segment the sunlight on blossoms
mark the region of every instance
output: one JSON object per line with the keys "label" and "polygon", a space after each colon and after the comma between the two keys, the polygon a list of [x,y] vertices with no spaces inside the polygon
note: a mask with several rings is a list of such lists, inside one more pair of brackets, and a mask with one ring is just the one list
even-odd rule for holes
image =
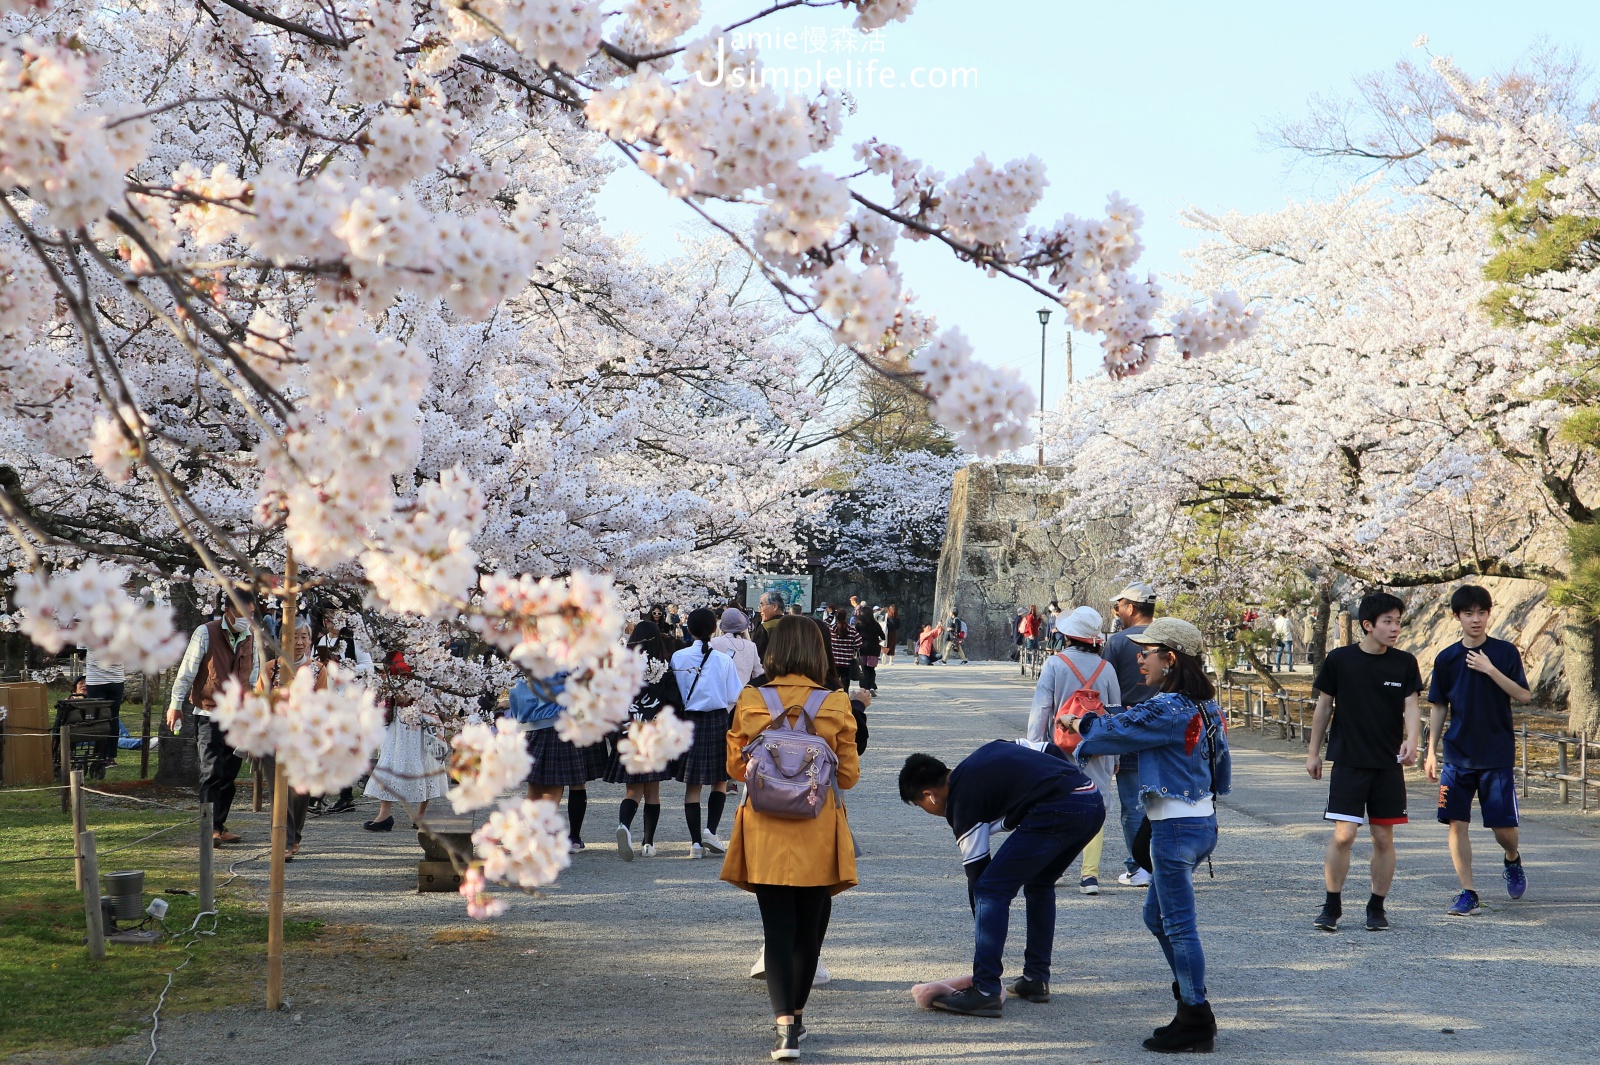
{"label": "sunlight on blossoms", "polygon": [[571,864],[566,823],[556,803],[546,800],[505,800],[472,835],[475,851],[482,864],[482,875],[487,881],[506,884],[527,890],[549,885]]}
{"label": "sunlight on blossoms", "polygon": [[506,793],[518,787],[529,775],[532,765],[524,734],[516,721],[502,717],[494,726],[480,722],[468,724],[453,738],[448,771],[455,783],[447,794],[455,813],[465,813],[491,805]]}
{"label": "sunlight on blossoms", "polygon": [[626,733],[617,743],[618,755],[627,772],[635,774],[655,773],[663,770],[675,759],[687,751],[693,742],[694,726],[681,719],[671,707],[664,707],[652,720],[631,722]]}
{"label": "sunlight on blossoms", "polygon": [[156,672],[177,661],[187,643],[183,637],[174,632],[172,608],[162,604],[146,605],[127,593],[132,574],[127,568],[91,562],[76,570],[52,574],[26,573],[17,578],[13,602],[20,615],[18,628],[42,649],[54,653],[70,645],[87,647],[105,658],[143,672]]}

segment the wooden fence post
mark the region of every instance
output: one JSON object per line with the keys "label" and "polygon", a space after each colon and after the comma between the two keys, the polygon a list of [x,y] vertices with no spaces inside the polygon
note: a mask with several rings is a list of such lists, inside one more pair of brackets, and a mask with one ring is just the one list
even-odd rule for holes
{"label": "wooden fence post", "polygon": [[[75,770],[71,772],[69,788],[74,841],[79,840],[86,830],[86,822],[83,805],[83,771]],[[75,886],[80,891],[84,890],[84,862],[81,848],[75,848]]]}
{"label": "wooden fence post", "polygon": [[1587,750],[1588,746],[1587,729],[1580,729],[1580,754],[1579,758],[1580,764],[1579,777],[1581,810],[1587,811],[1587,794],[1588,790],[1587,769]]}
{"label": "wooden fence post", "polygon": [[78,848],[83,856],[84,874],[83,893],[87,931],[87,942],[90,958],[96,961],[104,961],[106,956],[97,859],[94,835],[92,831],[86,831],[77,837]]}
{"label": "wooden fence post", "polygon": [[[290,791],[284,761],[275,757],[272,808],[268,907],[267,1008],[275,1012],[283,1006],[283,917],[288,808],[290,801]],[[282,595],[282,619],[278,687],[286,689],[291,685],[295,674],[294,641],[297,607],[297,569],[293,551],[286,549],[285,572]]]}
{"label": "wooden fence post", "polygon": [[215,911],[213,861],[214,846],[212,816],[212,804],[208,802],[200,804],[199,823],[200,836],[199,845],[199,899],[201,912]]}
{"label": "wooden fence post", "polygon": [[[1564,778],[1569,775],[1567,744],[1567,738],[1561,738],[1556,741],[1558,748],[1558,763],[1557,772],[1560,777]],[[1559,784],[1559,790],[1560,800],[1564,805],[1570,802],[1569,783],[1566,779],[1560,779]]]}
{"label": "wooden fence post", "polygon": [[59,730],[59,767],[60,781],[63,786],[61,794],[61,808],[63,813],[71,813],[70,789],[72,754],[71,731],[70,725],[63,724]]}

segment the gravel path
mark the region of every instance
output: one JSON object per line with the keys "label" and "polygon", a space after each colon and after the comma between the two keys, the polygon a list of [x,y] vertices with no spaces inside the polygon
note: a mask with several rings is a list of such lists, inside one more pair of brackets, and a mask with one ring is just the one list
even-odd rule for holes
{"label": "gravel path", "polygon": [[[367,1065],[429,1058],[544,1063],[733,1063],[766,1061],[769,1018],[763,984],[745,977],[761,938],[754,898],[718,881],[715,860],[689,861],[677,786],[668,784],[659,858],[621,864],[608,843],[620,788],[594,782],[586,834],[594,844],[542,899],[519,898],[485,942],[437,943],[471,926],[456,895],[414,893],[415,848],[408,833],[366,835],[353,815],[311,822],[303,858],[288,868],[294,909],[363,929],[373,942],[348,951],[292,952],[286,967],[287,1013],[242,1009],[174,1016],[163,1025],[160,1062],[205,1065]],[[1236,740],[1235,795],[1226,805],[1214,879],[1197,884],[1211,995],[1222,1029],[1218,1049],[1229,1062],[1456,1063],[1585,1060],[1600,999],[1594,975],[1600,963],[1600,892],[1589,883],[1597,842],[1550,822],[1526,827],[1530,895],[1515,905],[1504,898],[1488,833],[1476,832],[1487,911],[1476,919],[1445,918],[1454,883],[1443,838],[1423,789],[1413,797],[1386,934],[1313,932],[1309,922],[1321,902],[1322,787],[1307,781],[1290,745]],[[1143,891],[1112,888],[1096,899],[1062,892],[1051,1004],[1010,1003],[999,1021],[920,1012],[907,993],[912,982],[965,972],[970,962],[970,924],[962,875],[947,826],[898,801],[893,780],[906,753],[924,749],[952,763],[980,742],[1019,733],[1031,692],[1002,665],[883,668],[862,782],[850,796],[851,820],[863,849],[861,887],[837,898],[824,958],[834,980],[811,997],[804,1060],[822,1062],[1149,1062],[1138,1041],[1170,1017],[1169,975],[1139,916]],[[86,1060],[142,1063],[148,1046],[132,1040]],[[1360,911],[1365,857],[1359,846],[1348,908]],[[1020,898],[1007,965],[1020,965]],[[1107,842],[1104,880],[1113,877],[1121,843]],[[241,818],[234,829],[264,840],[264,829]]]}

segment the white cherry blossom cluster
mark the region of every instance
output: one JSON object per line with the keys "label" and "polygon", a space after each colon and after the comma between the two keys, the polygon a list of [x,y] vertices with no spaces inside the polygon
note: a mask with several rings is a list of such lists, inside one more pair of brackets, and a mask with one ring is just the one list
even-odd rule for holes
{"label": "white cherry blossom cluster", "polygon": [[514,663],[539,678],[591,667],[616,647],[623,632],[624,619],[611,578],[578,571],[566,579],[511,577],[501,574],[486,575],[480,582],[482,603],[470,621],[487,642],[503,650]]}
{"label": "white cherry blossom cluster", "polygon": [[679,717],[671,707],[663,707],[653,719],[632,722],[617,743],[618,756],[625,769],[630,773],[642,774],[662,771],[675,759],[687,751],[693,742],[694,726]]}
{"label": "white cherry blossom cluster", "polygon": [[373,756],[383,743],[384,716],[371,691],[335,663],[324,667],[325,680],[320,683],[316,669],[299,669],[289,687],[266,694],[248,691],[231,679],[225,683],[212,714],[235,748],[257,755],[274,755],[284,767],[291,786],[316,794],[333,792],[353,784],[369,769]]}
{"label": "white cherry blossom cluster", "polygon": [[847,0],[859,11],[854,23],[855,28],[862,31],[868,31],[881,28],[891,22],[902,22],[913,12],[917,0]]}
{"label": "white cherry blossom cluster", "polygon": [[921,374],[932,399],[930,409],[938,421],[953,431],[961,447],[979,456],[990,456],[1018,448],[1032,436],[1027,424],[1035,398],[1014,369],[986,367],[973,360],[971,346],[959,328],[947,330],[911,358],[911,368]]}
{"label": "white cherry blossom cluster", "polygon": [[363,32],[358,40],[343,53],[343,66],[347,75],[346,90],[358,103],[377,103],[386,99],[406,81],[405,67],[396,60],[396,54],[403,46],[412,29],[409,21],[410,5],[373,0],[363,6],[360,17]]}
{"label": "white cherry blossom cluster", "polygon": [[125,591],[132,575],[127,568],[90,562],[75,570],[53,573],[30,572],[18,575],[11,605],[21,613],[18,629],[45,650],[56,653],[69,644],[88,647],[108,661],[123,663],[128,668],[150,674],[176,662],[187,643],[183,637],[174,632],[172,608],[163,604],[147,605]]}
{"label": "white cherry blossom cluster", "polygon": [[570,864],[567,827],[556,803],[546,800],[505,800],[473,834],[472,839],[486,880],[528,889],[543,887],[553,882]]}
{"label": "white cherry blossom cluster", "polygon": [[758,238],[765,247],[784,256],[797,256],[827,243],[840,229],[851,209],[849,190],[845,182],[819,168],[805,167],[799,170],[789,182],[785,183],[756,222]]}
{"label": "white cherry blossom cluster", "polygon": [[443,161],[450,161],[453,134],[451,119],[446,111],[432,102],[396,96],[393,107],[387,108],[373,120],[367,131],[366,163],[371,181],[380,185],[402,185],[429,173]]}
{"label": "white cherry blossom cluster", "polygon": [[997,167],[981,154],[971,167],[945,184],[941,211],[946,227],[958,239],[1004,251],[1018,237],[1029,214],[1042,199],[1047,183],[1043,163],[1034,155]]}
{"label": "white cherry blossom cluster", "polygon": [[589,746],[602,740],[628,720],[633,699],[645,681],[645,655],[613,645],[601,658],[570,673],[556,700],[564,709],[554,725],[559,737],[578,746]]}
{"label": "white cherry blossom cluster", "polygon": [[633,0],[626,9],[627,13],[644,31],[644,39],[647,43],[659,47],[670,43],[695,26],[701,20],[701,0]]}
{"label": "white cherry blossom cluster", "polygon": [[1212,354],[1248,338],[1254,331],[1258,320],[1246,307],[1242,298],[1232,290],[1215,293],[1208,303],[1186,308],[1171,316],[1172,341],[1177,351],[1185,359]]}
{"label": "white cherry blossom cluster", "polygon": [[398,612],[427,617],[452,616],[477,580],[478,553],[469,545],[483,522],[484,500],[476,485],[458,469],[443,470],[438,481],[426,483],[419,489],[415,505],[388,518],[376,533],[380,548],[363,552],[362,561],[375,593]]}
{"label": "white cherry blossom cluster", "polygon": [[454,736],[448,770],[454,784],[447,794],[455,813],[464,813],[491,805],[502,795],[518,786],[527,778],[532,767],[524,733],[512,719],[500,718],[494,727],[482,722],[467,724]]}
{"label": "white cherry blossom cluster", "polygon": [[529,56],[542,66],[554,66],[571,73],[580,72],[600,42],[604,14],[599,3],[588,0],[473,0],[449,8],[452,35],[462,44],[485,40],[493,36],[503,36],[519,51]]}
{"label": "white cherry blossom cluster", "polygon": [[816,278],[814,285],[818,311],[827,319],[838,323],[834,329],[834,339],[859,349],[876,350],[902,306],[900,286],[897,278],[882,266],[869,266],[858,274],[843,263],[836,263]]}
{"label": "white cherry blossom cluster", "polygon": [[467,914],[475,920],[486,920],[502,915],[508,908],[508,904],[502,899],[495,898],[488,893],[488,885],[481,865],[473,862],[463,875],[458,892],[466,901]]}
{"label": "white cherry blossom cluster", "polygon": [[70,48],[27,38],[0,41],[0,192],[22,187],[48,207],[52,220],[67,230],[90,225],[123,196],[122,175],[142,158],[142,123],[127,123],[113,127],[86,99],[96,88],[93,58]]}

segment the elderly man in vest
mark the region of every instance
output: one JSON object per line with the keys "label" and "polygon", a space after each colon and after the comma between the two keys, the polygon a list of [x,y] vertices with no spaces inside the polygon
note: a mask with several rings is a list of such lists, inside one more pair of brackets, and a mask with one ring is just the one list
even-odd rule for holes
{"label": "elderly man in vest", "polygon": [[222,844],[237,842],[241,838],[225,829],[235,792],[235,782],[242,760],[228,744],[222,728],[213,722],[211,712],[226,680],[231,676],[247,689],[254,687],[260,671],[248,615],[239,612],[234,599],[246,610],[254,609],[255,597],[250,591],[235,590],[227,601],[223,618],[195,628],[172,685],[166,720],[169,729],[176,729],[181,721],[182,705],[186,699],[194,709],[200,777],[199,800],[212,803],[213,841]]}

